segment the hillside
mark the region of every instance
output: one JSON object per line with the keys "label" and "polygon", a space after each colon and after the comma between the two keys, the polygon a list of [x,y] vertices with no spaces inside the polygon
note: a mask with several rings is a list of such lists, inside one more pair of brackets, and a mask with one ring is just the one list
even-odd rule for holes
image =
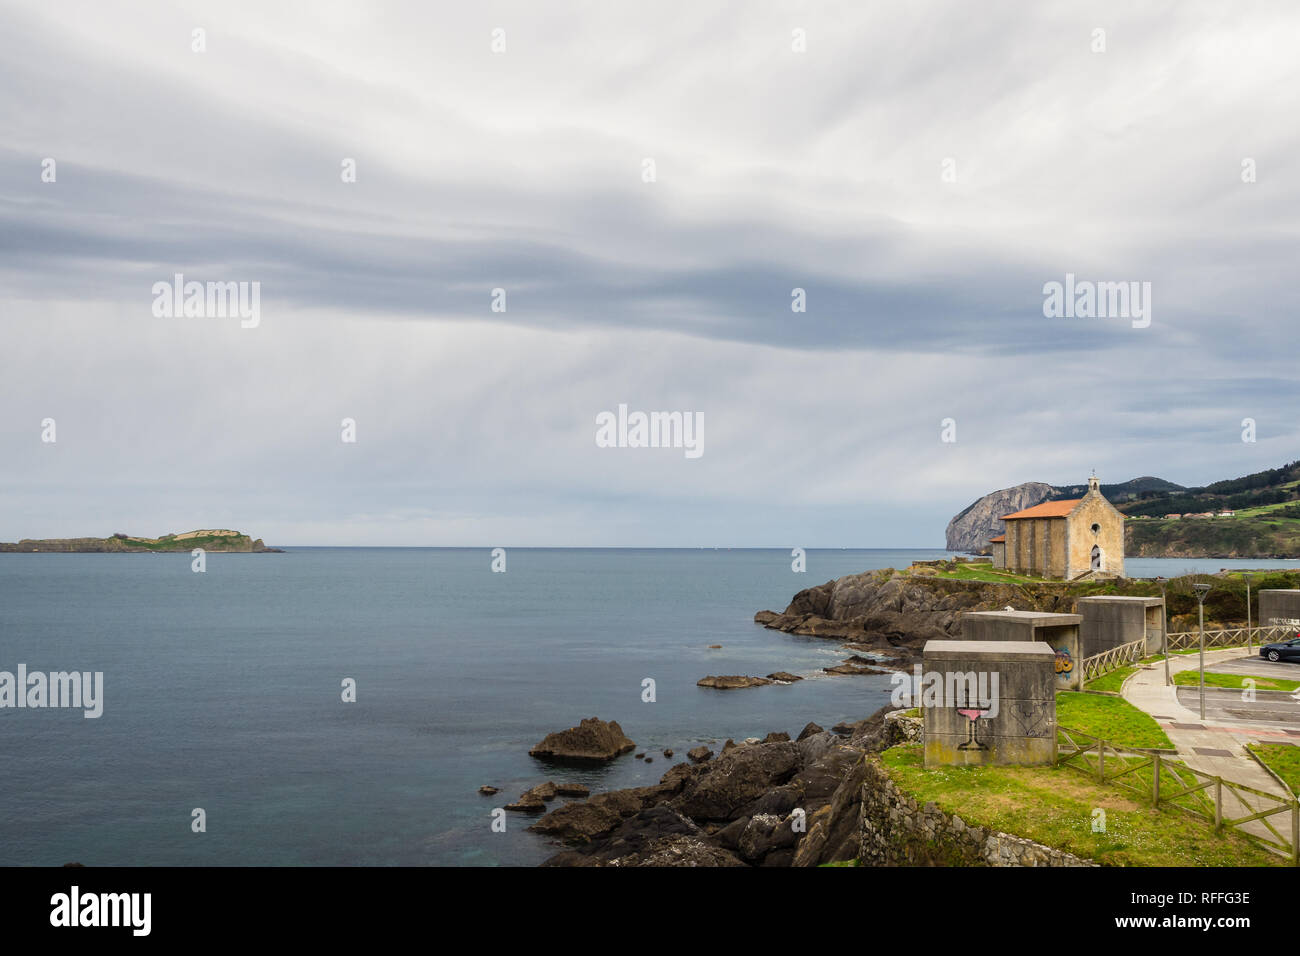
{"label": "hillside", "polygon": [[215,530],[199,530],[153,538],[131,536],[120,533],[104,538],[24,539],[16,543],[0,543],[0,552],[26,553],[37,552],[70,553],[139,553],[188,552],[197,548],[212,552],[278,553],[279,549],[266,547],[261,539],[254,539],[238,531],[219,529]]}

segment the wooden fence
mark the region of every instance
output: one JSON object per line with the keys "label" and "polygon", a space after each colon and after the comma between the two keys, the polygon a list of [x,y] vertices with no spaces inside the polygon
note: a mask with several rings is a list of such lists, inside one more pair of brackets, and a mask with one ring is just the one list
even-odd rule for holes
{"label": "wooden fence", "polygon": [[[1284,796],[1263,791],[1188,767],[1182,759],[1166,751],[1138,748],[1122,748],[1100,738],[1059,726],[1057,765],[1077,770],[1102,783],[1110,783],[1139,795],[1155,807],[1165,804],[1212,822],[1217,834],[1226,826],[1233,827],[1247,837],[1288,857],[1293,866],[1300,866],[1300,801],[1289,792]],[[1290,811],[1290,833],[1284,836],[1273,824],[1270,818]],[[1256,822],[1258,826],[1248,829],[1247,825]]]}
{"label": "wooden fence", "polygon": [[1084,658],[1082,662],[1083,680],[1086,683],[1102,676],[1120,667],[1139,662],[1145,655],[1145,638],[1130,643],[1116,646],[1099,654]]}
{"label": "wooden fence", "polygon": [[[1245,646],[1248,642],[1255,644],[1268,643],[1294,638],[1300,629],[1290,626],[1247,627],[1220,629],[1205,629],[1205,643],[1207,648],[1218,647]],[[1201,634],[1197,631],[1171,632],[1167,635],[1168,646],[1171,651],[1199,647]]]}

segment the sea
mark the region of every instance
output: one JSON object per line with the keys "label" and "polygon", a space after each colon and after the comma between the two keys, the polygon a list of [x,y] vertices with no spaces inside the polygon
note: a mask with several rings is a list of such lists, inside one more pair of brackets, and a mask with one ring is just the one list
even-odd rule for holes
{"label": "sea", "polygon": [[[782,610],[796,591],[850,573],[948,556],[945,550],[807,550],[805,572],[795,572],[791,551],[779,549],[506,549],[504,572],[494,571],[492,549],[288,548],[284,554],[208,554],[204,573],[192,572],[190,554],[0,554],[0,670],[103,672],[103,715],[89,719],[78,709],[0,708],[0,865],[355,865],[532,866],[560,848],[526,829],[533,817],[495,811],[544,780],[583,783],[594,791],[653,783],[692,746],[767,734],[865,718],[888,701],[888,676],[830,676],[822,670],[849,654],[835,641],[782,634],[752,622],[758,609]],[[545,735],[593,716],[618,721],[650,763],[627,755],[599,768],[553,768],[527,755]],[[1296,567],[1300,562],[1129,558],[1128,574],[1148,577],[1236,567]],[[802,682],[731,691],[699,688],[697,679],[710,674],[764,675],[779,669],[803,676]]]}

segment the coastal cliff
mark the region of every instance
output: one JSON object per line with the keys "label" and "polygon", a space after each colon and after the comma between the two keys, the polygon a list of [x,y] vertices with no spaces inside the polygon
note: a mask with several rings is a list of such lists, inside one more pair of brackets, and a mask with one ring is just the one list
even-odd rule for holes
{"label": "coastal cliff", "polygon": [[107,538],[23,539],[15,543],[0,542],[0,552],[22,553],[41,552],[66,553],[143,553],[188,552],[197,548],[210,552],[258,553],[280,553],[280,549],[268,548],[261,539],[254,539],[238,531],[219,529],[215,530],[199,530],[153,538],[137,537],[118,533]]}
{"label": "coastal cliff", "polygon": [[951,551],[987,553],[989,539],[1002,533],[1006,528],[1001,516],[1031,507],[1045,501],[1056,492],[1054,486],[1041,482],[1027,482],[1022,484],[990,493],[982,497],[951,519],[946,530],[946,548]]}

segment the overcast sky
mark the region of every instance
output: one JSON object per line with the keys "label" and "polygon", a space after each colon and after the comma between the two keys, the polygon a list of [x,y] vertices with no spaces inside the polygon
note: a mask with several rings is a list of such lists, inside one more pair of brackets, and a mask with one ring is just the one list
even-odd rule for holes
{"label": "overcast sky", "polygon": [[[0,3],[0,539],[234,527],[276,544],[941,547],[947,519],[985,492],[1030,480],[1080,484],[1094,467],[1107,483],[1150,474],[1191,486],[1300,458],[1296,348],[1300,149],[1300,8],[1292,3],[783,3],[124,2]],[[1087,280],[1151,282],[1151,320],[1044,317],[1044,285],[1070,273]],[[596,415],[628,408],[702,414],[703,456],[672,449],[596,447]],[[260,282],[260,319],[155,316],[152,286],[178,273],[198,282]],[[806,290],[807,312],[791,311],[792,289]],[[1257,421],[1257,442],[1240,440],[1245,417]],[[342,441],[342,419],[356,420],[356,442]],[[943,419],[956,420],[956,442],[942,442]]]}

